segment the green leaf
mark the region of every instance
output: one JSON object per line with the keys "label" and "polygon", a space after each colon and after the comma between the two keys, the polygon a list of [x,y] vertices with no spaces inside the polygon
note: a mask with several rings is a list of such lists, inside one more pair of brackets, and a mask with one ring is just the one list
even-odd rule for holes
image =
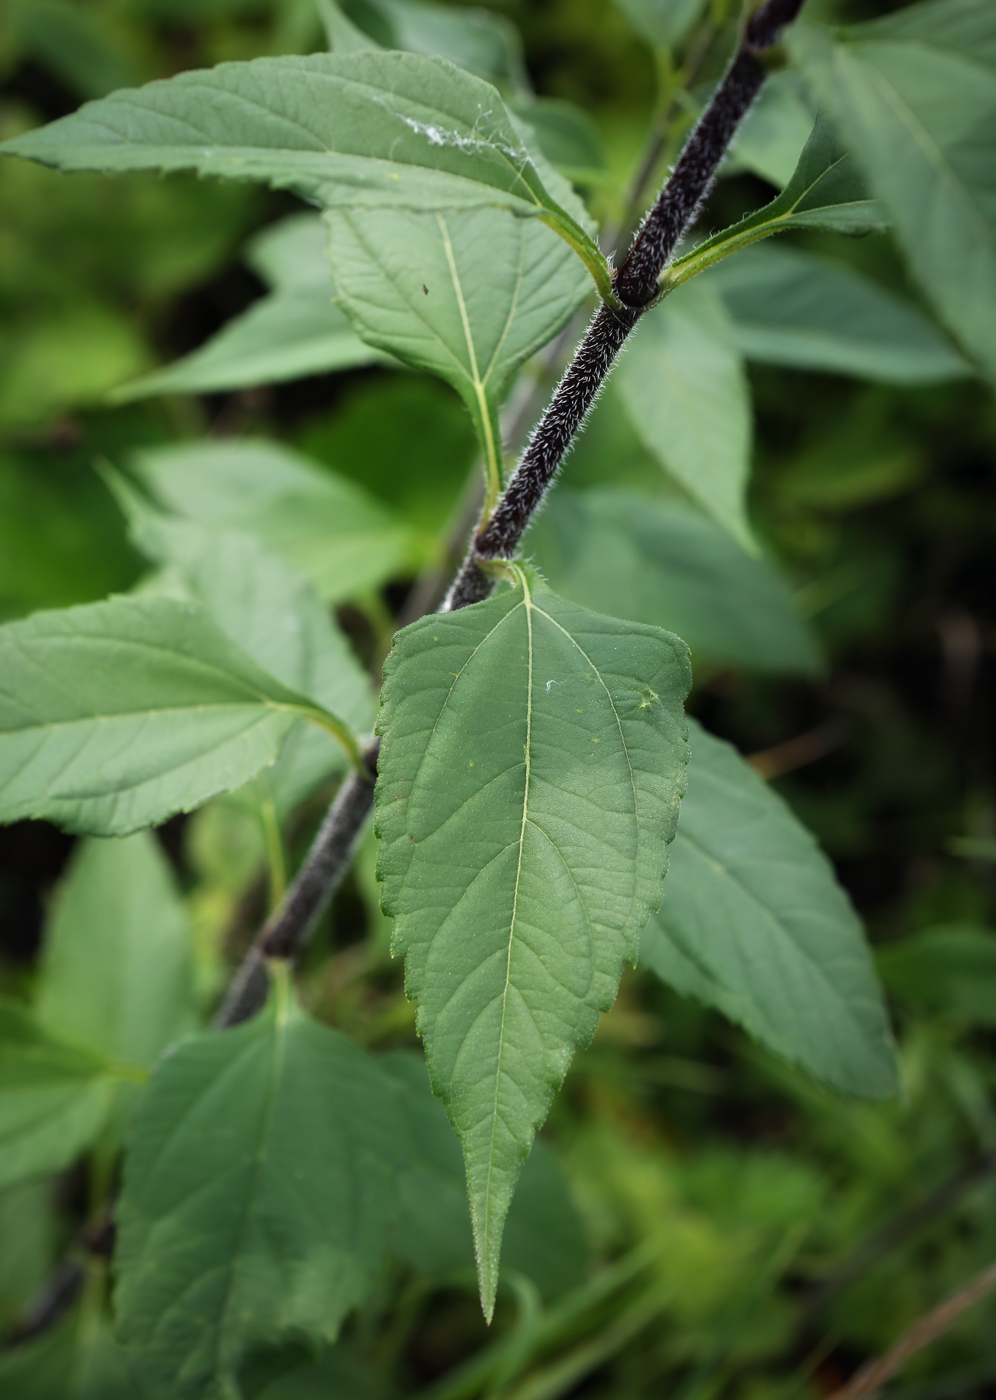
{"label": "green leaf", "polygon": [[349,19],[335,0],[317,0],[318,9],[326,35],[328,47],[331,52],[342,54],[378,49],[382,47]]}
{"label": "green leaf", "polygon": [[787,70],[773,74],[768,78],[757,100],[738,130],[721,173],[728,174],[743,167],[781,188],[790,182],[813,128],[814,110],[801,89],[799,76]]}
{"label": "green leaf", "polygon": [[[524,65],[521,40],[515,26],[505,17],[484,9],[464,9],[417,0],[360,0],[353,10],[366,33],[368,45],[383,47],[445,58],[505,89],[528,90],[529,84]],[[329,16],[326,21],[331,49],[342,52],[345,44],[359,45],[356,38],[345,33],[338,22],[332,29]]]}
{"label": "green leaf", "polygon": [[915,307],[843,264],[837,263],[788,247],[755,247],[714,268],[707,281],[719,292],[734,326],[735,345],[747,359],[789,367],[843,373],[886,383],[913,384],[940,382],[969,375],[972,371],[952,346]]}
{"label": "green leaf", "polygon": [[114,42],[107,19],[70,0],[8,0],[9,41],[27,52],[73,91],[87,98],[100,97],[135,80],[135,70],[121,46]]}
{"label": "green leaf", "polygon": [[873,1098],[895,1094],[897,1082],[892,1041],[869,950],[858,920],[826,857],[786,805],[731,748],[689,721],[692,760],[660,914],[651,917],[641,941],[641,963],[679,991],[718,1009],[771,1049],[845,1093]]}
{"label": "green leaf", "polygon": [[591,1038],[599,1012],[612,1003],[624,961],[635,957],[639,929],[657,902],[684,781],[685,744],[682,702],[690,681],[687,650],[680,640],[656,628],[620,623],[556,598],[538,579],[515,566],[517,585],[478,605],[423,620],[399,632],[386,666],[378,731],[383,735],[376,802],[384,910],[395,917],[395,949],[406,956],[407,988],[415,999],[432,1080],[463,1143],[483,1305],[489,1317],[494,1305],[502,1227],[521,1165],[577,1046]]}
{"label": "green leaf", "polygon": [[282,445],[258,440],[230,440],[167,447],[140,452],[134,459],[134,469],[154,498],[170,511],[209,526],[236,529],[256,536],[263,544],[310,578],[322,598],[333,602],[362,595],[403,567],[412,545],[409,531],[358,485],[319,467]]}
{"label": "green leaf", "polygon": [[326,1351],[317,1362],[298,1368],[265,1387],[253,1400],[395,1400],[395,1393],[381,1376],[359,1362],[341,1342]]}
{"label": "green leaf", "polygon": [[297,719],[307,718],[331,731],[355,752],[356,740],[345,725],[301,694],[283,687],[235,647],[200,606],[162,598],[121,599],[60,611],[44,612],[0,628],[0,821],[44,816],[71,830],[97,835],[123,835],[199,805],[215,794],[241,786],[274,759],[287,732]]}
{"label": "green leaf", "polygon": [[578,183],[604,178],[606,174],[606,158],[599,129],[594,120],[582,109],[571,102],[562,99],[529,96],[515,99],[509,103],[510,109],[529,125],[543,154],[550,163],[569,179]]}
{"label": "green leaf", "polygon": [[618,388],[639,437],[661,466],[710,514],[748,550],[757,551],[747,519],[745,495],[749,471],[752,430],[750,392],[741,360],[733,342],[733,329],[717,293],[701,283],[643,317],[617,372]]}
{"label": "green leaf", "polygon": [[194,1026],[192,933],[174,876],[156,839],[144,831],[121,841],[84,841],[76,849],[47,930],[35,1011],[41,1026],[107,1057],[149,1067],[169,1044]]}
{"label": "green leaf", "polygon": [[238,1393],[234,1378],[249,1352],[290,1340],[333,1341],[344,1316],[366,1293],[379,1263],[393,1216],[393,1165],[406,1148],[394,1087],[371,1059],[340,1035],[308,1019],[293,1001],[285,973],[277,978],[269,1004],[260,1016],[236,1030],[189,1039],[157,1068],[133,1123],[118,1214],[117,1305],[120,1338],[149,1400],[190,1400]]}
{"label": "green leaf", "polygon": [[128,1376],[120,1348],[116,1345],[107,1322],[92,1305],[85,1304],[70,1320],[53,1333],[5,1352],[0,1364],[0,1396],[8,1400],[139,1400],[139,1394]]}
{"label": "green leaf", "polygon": [[[134,542],[148,557],[179,572],[179,593],[203,604],[228,637],[272,676],[343,719],[354,731],[367,732],[373,727],[376,705],[370,681],[345,637],[304,577],[246,533],[206,527],[197,522],[164,516],[143,501],[118,478],[115,488],[130,518]],[[275,764],[254,779],[254,793],[272,801],[278,817],[285,816],[327,778],[344,767],[344,750],[332,735],[302,720],[291,729]]]}
{"label": "green leaf", "polygon": [[617,5],[625,14],[636,31],[653,47],[667,49],[679,44],[706,7],[706,0],[616,0]]}
{"label": "green leaf", "polygon": [[820,114],[789,183],[777,198],[764,207],[703,242],[677,260],[661,275],[664,289],[674,288],[713,264],[748,245],[788,229],[811,228],[852,235],[878,231],[885,227],[885,216],[879,206],[868,198],[851,157],[841,145],[824,114]]}
{"label": "green leaf", "polygon": [[501,389],[514,370],[562,329],[589,293],[589,281],[571,251],[543,225],[491,209],[427,214],[395,210],[342,210],[329,211],[330,255],[338,299],[360,337],[416,367],[429,369],[447,380],[466,401],[478,433],[493,499],[500,489],[502,464],[498,406]]}
{"label": "green leaf", "polygon": [[444,60],[413,53],[355,52],[225,63],[211,70],[187,72],[85,105],[78,113],[3,143],[0,150],[68,170],[192,170],[201,174],[262,181],[325,205],[433,210],[498,206],[548,222],[581,256],[603,294],[612,297],[609,267],[584,223],[583,211],[567,186],[526,139],[493,86]]}
{"label": "green leaf", "polygon": [[774,569],[762,558],[750,556],[697,510],[610,487],[575,493],[560,487],[526,537],[525,547],[556,591],[572,601],[629,620],[662,626],[683,637],[695,657],[759,670],[813,672],[821,667],[817,643],[797,612],[791,593]]}
{"label": "green leaf", "polygon": [[118,1086],[126,1082],[141,1083],[145,1075],[138,1068],[109,1061],[106,1057],[49,1035],[25,1010],[13,1002],[0,1000],[0,1189],[30,1177],[54,1173],[66,1167],[97,1137],[107,1118]]}
{"label": "green leaf", "polygon": [[930,929],[877,950],[877,966],[889,990],[916,1009],[952,1014],[960,1020],[983,1026],[996,1026],[996,936],[989,930],[968,925],[953,925]]}
{"label": "green leaf", "polygon": [[996,374],[996,8],[982,0],[932,0],[880,20],[839,31],[837,37],[809,25],[787,37],[789,50],[850,145],[873,190],[889,214],[911,270],[938,313],[967,350],[991,375]]}
{"label": "green leaf", "polygon": [[[400,1086],[413,1149],[398,1179],[399,1210],[392,1251],[420,1272],[440,1276],[474,1268],[473,1238],[467,1208],[467,1191],[461,1151],[441,1103],[433,1097],[423,1058],[404,1051],[385,1055],[378,1063]],[[536,1141],[524,1166],[506,1223],[503,1245],[503,1268],[528,1276],[544,1298],[555,1298],[572,1289],[585,1276],[588,1261],[581,1224],[553,1152],[541,1141]]]}

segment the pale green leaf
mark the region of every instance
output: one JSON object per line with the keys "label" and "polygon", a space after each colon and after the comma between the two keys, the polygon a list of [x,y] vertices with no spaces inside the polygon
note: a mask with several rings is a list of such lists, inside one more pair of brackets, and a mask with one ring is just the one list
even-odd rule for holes
{"label": "pale green leaf", "polygon": [[814,639],[798,613],[789,589],[766,560],[749,555],[700,512],[678,503],[662,501],[610,487],[575,493],[560,487],[526,537],[524,546],[556,591],[575,602],[629,620],[661,626],[680,635],[688,644],[694,657],[764,671],[812,672],[820,668],[820,654]]}
{"label": "pale green leaf", "polygon": [[122,840],[86,841],[77,846],[47,929],[35,1010],[40,1026],[113,1059],[150,1067],[164,1049],[195,1024],[191,931],[175,878],[156,839],[144,831]]}
{"label": "pale green leaf", "polygon": [[722,167],[722,173],[727,174],[735,170],[747,169],[780,188],[784,187],[791,179],[813,128],[814,112],[811,102],[800,89],[802,85],[797,74],[784,70],[770,76],[736,134],[727,160]]}
{"label": "pale green leaf", "polygon": [[996,374],[996,7],[984,0],[932,0],[877,21],[843,30],[836,36],[808,25],[788,35],[789,50],[848,141],[873,190],[889,214],[911,270],[938,313],[967,350],[992,375]]}
{"label": "pale green leaf", "polygon": [[392,1084],[369,1057],[340,1035],[308,1019],[294,1003],[285,974],[279,978],[263,1014],[236,1030],[190,1039],[159,1065],[133,1121],[118,1212],[117,1305],[120,1338],[149,1400],[190,1400],[238,1393],[233,1380],[248,1352],[289,1340],[333,1341],[344,1316],[366,1294],[382,1254],[393,1213],[393,1163],[404,1154],[404,1126]]}
{"label": "pale green leaf", "polygon": [[[474,1268],[474,1253],[462,1154],[441,1102],[433,1097],[423,1058],[407,1052],[393,1052],[378,1062],[400,1084],[413,1149],[398,1178],[399,1211],[392,1251],[421,1273],[444,1275]],[[524,1166],[505,1226],[502,1257],[503,1269],[528,1276],[544,1298],[554,1298],[574,1288],[585,1275],[588,1261],[581,1223],[553,1153],[541,1140],[537,1140]]]}
{"label": "pale green leaf", "polygon": [[643,318],[617,371],[618,388],[639,437],[658,462],[702,507],[748,549],[755,550],[746,514],[746,489],[749,472],[752,429],[750,393],[741,359],[733,342],[733,329],[717,293],[700,283],[679,293]]}
{"label": "pale green leaf", "polygon": [[292,214],[267,227],[248,242],[244,259],[258,277],[274,292],[292,292],[331,287],[331,274],[327,251],[327,236],[320,213],[308,211]]}
{"label": "pale green leaf", "polygon": [[869,949],[854,911],[821,850],[786,805],[731,748],[689,721],[692,759],[661,910],[649,920],[641,939],[640,962],[678,990],[722,1011],[771,1049],[843,1092],[873,1099],[895,1093],[897,1080],[892,1040]]}
{"label": "pale green leaf", "polygon": [[56,1173],[66,1167],[96,1138],[108,1117],[117,1089],[124,1082],[142,1082],[141,1069],[109,1061],[105,1056],[51,1036],[22,1008],[14,1002],[0,1000],[0,1188],[34,1176]]}
{"label": "pale green leaf", "polygon": [[673,47],[681,41],[706,8],[706,0],[615,0],[619,7],[625,14],[636,31],[653,47],[668,49]]}
{"label": "pale green leaf", "polygon": [[691,678],[685,645],[657,628],[617,622],[557,598],[535,577],[516,567],[517,585],[474,607],[425,619],[399,632],[385,667],[376,823],[385,911],[395,917],[395,949],[406,956],[407,989],[415,999],[432,1080],[463,1143],[482,1297],[487,1316],[494,1306],[502,1228],[519,1171],[576,1047],[591,1038],[599,1013],[612,1003],[624,961],[635,956],[639,929],[657,902],[684,781],[685,744],[682,702]]}
{"label": "pale green leaf", "polygon": [[878,968],[889,990],[915,1008],[952,1015],[959,1020],[983,1026],[996,1026],[996,937],[992,930],[970,925],[953,925],[932,928],[879,949],[877,956]]}
{"label": "pale green leaf", "polygon": [[820,113],[793,175],[780,195],[767,205],[701,243],[673,263],[662,275],[662,285],[668,288],[677,286],[711,265],[750,244],[794,227],[822,229],[845,234],[862,234],[883,229],[887,223],[881,207],[869,199],[851,156],[844,149],[824,115]]}
{"label": "pale green leaf", "polygon": [[331,602],[364,594],[404,566],[412,547],[411,533],[359,486],[314,464],[280,444],[253,440],[228,440],[151,449],[136,455],[134,468],[154,498],[172,512],[211,526],[231,528],[255,535],[270,551],[279,554],[311,580],[321,597]]}
{"label": "pale green leaf", "polygon": [[241,786],[275,758],[288,729],[300,718],[310,718],[356,749],[348,727],[304,696],[281,685],[233,645],[200,605],[163,598],[123,598],[65,610],[39,613],[0,629],[0,821],[44,816],[68,829],[98,835],[123,835],[194,807],[218,793]]}
{"label": "pale green leaf", "polygon": [[708,274],[708,282],[720,293],[734,328],[734,342],[745,358],[794,368],[843,373],[886,383],[913,384],[941,382],[971,374],[970,368],[945,338],[915,307],[847,266],[788,247],[748,248],[734,259],[720,264]]}
{"label": "pale green leaf", "polygon": [[[361,667],[345,637],[304,577],[247,533],[205,526],[195,521],[163,516],[117,479],[115,487],[127,511],[137,547],[150,558],[179,572],[181,594],[203,604],[228,637],[271,675],[338,716],[358,732],[372,729],[376,705],[369,678]],[[332,735],[302,720],[291,729],[275,764],[254,779],[253,793],[273,801],[276,813],[282,818],[346,762],[343,749]]]}
{"label": "pale green leaf", "polygon": [[186,170],[289,187],[318,204],[354,207],[388,207],[430,210],[498,206],[546,221],[575,249],[606,296],[611,294],[608,265],[589,232],[581,205],[536,149],[491,85],[445,60],[412,53],[366,51],[228,63],[116,93],[50,125],[5,142],[0,150],[68,170]]}
{"label": "pale green leaf", "polygon": [[568,248],[542,224],[492,209],[424,214],[404,210],[330,210],[330,255],[338,300],[360,337],[418,368],[427,368],[445,378],[462,395],[473,417],[491,483],[497,492],[501,476],[501,446],[498,422],[499,393],[512,372],[567,323],[588,294],[590,282]]}

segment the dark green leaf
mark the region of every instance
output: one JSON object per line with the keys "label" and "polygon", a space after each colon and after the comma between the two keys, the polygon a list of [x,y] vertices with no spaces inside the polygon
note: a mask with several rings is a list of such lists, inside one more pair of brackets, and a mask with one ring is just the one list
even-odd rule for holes
{"label": "dark green leaf", "polygon": [[486,1315],[494,1307],[501,1233],[517,1175],[576,1047],[591,1038],[599,1012],[613,1001],[623,964],[635,954],[639,929],[657,901],[684,780],[685,747],[682,702],[690,681],[686,647],[678,639],[654,627],[622,624],[554,596],[535,578],[516,567],[517,584],[482,604],[426,619],[398,633],[385,669],[376,821],[385,912],[395,916],[395,949],[405,954],[408,992],[419,1002],[418,1018],[435,1090],[443,1099],[464,1147],[481,1289]]}
{"label": "dark green leaf", "polygon": [[678,990],[718,1009],[773,1050],[845,1093],[874,1098],[892,1095],[897,1083],[892,1041],[871,958],[857,918],[826,857],[784,803],[730,747],[689,722],[692,760],[661,911],[649,921],[641,940],[641,963]]}
{"label": "dark green leaf", "polygon": [[123,1357],[111,1334],[107,1322],[89,1302],[54,1333],[7,1352],[0,1362],[0,1400],[139,1400],[139,1393],[128,1376]]}
{"label": "dark green leaf", "polygon": [[234,1377],[249,1352],[288,1340],[334,1341],[342,1318],[366,1292],[381,1256],[393,1215],[393,1163],[404,1154],[404,1128],[392,1085],[365,1054],[339,1035],[308,1019],[294,1003],[285,973],[277,979],[269,1005],[258,1018],[235,1030],[187,1041],[158,1067],[133,1123],[120,1204],[117,1307],[120,1338],[150,1400],[185,1400],[234,1393]]}
{"label": "dark green leaf", "polygon": [[763,558],[750,556],[703,515],[685,506],[611,488],[574,493],[560,487],[527,536],[525,546],[557,591],[582,606],[597,607],[617,617],[657,625],[679,634],[689,645],[694,656],[760,670],[809,672],[820,668],[817,644],[799,616],[788,588]]}
{"label": "dark green leaf", "polygon": [[253,535],[311,579],[321,597],[330,601],[361,595],[401,568],[412,546],[409,532],[359,486],[319,467],[276,442],[231,440],[175,446],[143,452],[136,457],[135,469],[154,497],[171,511],[213,527],[233,528]]}
{"label": "dark green leaf", "polygon": [[969,352],[992,375],[996,374],[996,7],[984,0],[931,0],[888,17],[841,31],[837,36],[807,25],[788,35],[789,50],[848,141],[873,190],[887,210],[912,271],[939,314]]}
{"label": "dark green leaf", "polygon": [[292,188],[314,202],[342,207],[389,207],[429,210],[498,206],[548,222],[578,253],[605,294],[610,293],[609,267],[580,218],[572,192],[527,141],[493,86],[443,60],[412,53],[356,52],[224,64],[114,94],[48,126],[5,142],[0,150],[68,170],[186,170]]}
{"label": "dark green leaf", "polygon": [[787,247],[754,247],[717,266],[708,276],[709,283],[719,291],[734,326],[734,342],[746,358],[793,368],[844,373],[887,383],[914,384],[938,382],[965,376],[971,372],[961,356],[916,308],[846,266]]}
{"label": "dark green leaf", "polygon": [[706,0],[615,0],[633,26],[652,46],[667,49],[671,48],[681,41],[706,7]]}
{"label": "dark green leaf", "polygon": [[46,934],[42,969],[35,1010],[42,1027],[111,1058],[149,1067],[168,1045],[194,1026],[192,934],[173,874],[157,841],[146,832],[118,841],[85,841],[77,847]]}
{"label": "dark green leaf", "polygon": [[50,1036],[23,1008],[13,1002],[0,1000],[0,1189],[27,1178],[57,1172],[70,1164],[94,1139],[104,1125],[118,1087],[125,1082],[142,1083],[144,1076],[142,1069],[111,1061],[102,1055]]}
{"label": "dark green leaf", "polygon": [[302,717],[315,721],[355,751],[355,740],[346,726],[304,696],[281,685],[232,644],[201,606],[163,598],[125,599],[39,614],[0,629],[0,821],[45,816],[71,830],[100,835],[123,835],[198,805],[210,796],[241,786],[273,760],[289,728]]}
{"label": "dark green leaf", "polygon": [[877,963],[887,987],[905,1002],[918,1009],[948,1013],[975,1024],[987,1026],[996,1025],[996,937],[991,930],[969,926],[955,925],[931,929],[878,950]]}
{"label": "dark green leaf", "polygon": [[120,45],[115,42],[107,19],[70,0],[8,0],[11,42],[24,50],[76,93],[85,98],[99,98],[136,80],[135,69]]}

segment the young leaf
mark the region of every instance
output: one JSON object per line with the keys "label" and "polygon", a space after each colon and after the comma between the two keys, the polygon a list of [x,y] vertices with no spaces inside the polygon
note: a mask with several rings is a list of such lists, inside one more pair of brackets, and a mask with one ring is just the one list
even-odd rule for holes
{"label": "young leaf", "polygon": [[[399,1211],[392,1251],[422,1273],[444,1275],[473,1267],[473,1240],[467,1209],[467,1191],[461,1152],[440,1101],[433,1097],[423,1058],[401,1050],[384,1056],[378,1063],[398,1083],[409,1124],[412,1152],[398,1178]],[[575,1287],[585,1274],[588,1262],[581,1223],[554,1154],[538,1139],[524,1165],[505,1226],[502,1263],[506,1269],[522,1273],[536,1285],[543,1298],[555,1298]]]}
{"label": "young leaf", "polygon": [[307,718],[334,733],[355,754],[357,742],[345,725],[301,694],[284,687],[235,647],[200,606],[163,598],[121,599],[65,610],[40,613],[0,629],[0,821],[44,816],[70,830],[97,835],[124,835],[198,805],[217,793],[240,787],[275,758],[286,733],[297,720]]}
{"label": "young leaf", "polygon": [[897,1082],[892,1040],[871,957],[856,916],[825,855],[781,800],[733,750],[689,721],[692,761],[660,913],[650,918],[641,940],[640,962],[678,990],[722,1011],[770,1048],[845,1093],[873,1098],[895,1094]]}
{"label": "young leaf", "polygon": [[697,502],[749,550],[756,551],[747,519],[745,497],[749,469],[752,425],[749,389],[741,360],[733,344],[733,329],[716,292],[700,284],[645,316],[617,370],[618,388],[642,443]]}
{"label": "young leaf", "polygon": [[66,1167],[97,1137],[107,1118],[118,1086],[126,1082],[142,1082],[144,1075],[139,1068],[109,1061],[106,1057],[49,1035],[23,1008],[12,1002],[0,1000],[0,1189],[33,1176],[56,1173]]}
{"label": "young leaf", "polygon": [[885,216],[880,207],[868,198],[853,161],[841,145],[825,116],[820,113],[791,180],[776,199],[736,224],[703,241],[675,262],[661,275],[664,287],[675,287],[743,247],[791,228],[812,228],[847,234],[861,234],[885,228]]}
{"label": "young leaf", "polygon": [[171,511],[209,526],[233,528],[253,535],[310,579],[323,599],[333,601],[360,596],[386,579],[402,565],[411,551],[411,533],[359,486],[317,466],[280,444],[246,440],[182,445],[144,451],[135,456],[134,469],[154,498]]}
{"label": "young leaf", "polygon": [[40,1026],[111,1058],[149,1067],[169,1044],[194,1026],[192,935],[174,876],[156,839],[144,831],[121,841],[85,841],[77,847],[47,931],[35,1010]]}
{"label": "young leaf", "polygon": [[720,294],[734,326],[734,342],[745,358],[800,369],[812,369],[853,375],[885,383],[912,384],[940,382],[969,375],[972,371],[952,346],[915,307],[844,265],[788,247],[754,247],[709,272],[708,281]]}
{"label": "young leaf", "polygon": [[285,974],[277,979],[269,1004],[260,1017],[233,1031],[190,1039],[159,1065],[133,1122],[118,1213],[117,1304],[120,1338],[149,1400],[199,1400],[236,1392],[234,1378],[248,1352],[287,1340],[333,1341],[344,1316],[365,1294],[380,1260],[393,1217],[393,1164],[405,1156],[404,1121],[399,1114],[394,1087],[371,1059],[341,1036],[308,1019],[294,1002]]}
{"label": "young leaf", "polygon": [[611,297],[610,271],[570,191],[527,140],[494,87],[444,60],[411,53],[369,51],[224,63],[211,70],[187,72],[83,106],[78,113],[3,143],[0,150],[67,170],[183,170],[292,188],[309,200],[328,206],[410,208],[428,210],[499,206],[549,223],[582,258],[603,294]]}
{"label": "young leaf", "polygon": [[890,215],[914,276],[944,321],[991,376],[996,372],[996,8],[984,0],[931,0],[885,18],[832,34],[807,25],[788,38],[789,50],[848,141],[873,190]]}
{"label": "young leaf", "polygon": [[520,1167],[577,1046],[586,1042],[614,997],[624,961],[634,958],[639,930],[657,901],[684,780],[685,745],[682,703],[690,682],[687,650],[680,640],[656,628],[617,622],[557,598],[534,576],[516,567],[517,585],[476,606],[422,620],[398,633],[386,667],[378,731],[383,735],[376,800],[384,910],[395,917],[395,948],[406,957],[407,988],[415,999],[432,1080],[463,1143],[483,1305],[489,1317],[494,1307],[502,1229]]}
{"label": "young leaf", "polygon": [[360,337],[416,367],[430,369],[451,383],[466,401],[479,437],[493,497],[500,490],[502,461],[498,413],[499,393],[511,373],[565,325],[589,292],[589,281],[572,253],[544,225],[492,209],[425,214],[394,210],[344,210],[329,210],[330,255],[338,300]]}
{"label": "young leaf", "polygon": [[575,493],[560,487],[526,537],[525,546],[556,591],[572,601],[629,620],[662,626],[682,636],[695,656],[761,671],[812,672],[820,668],[820,655],[815,640],[798,613],[790,591],[775,570],[762,558],[750,556],[698,510],[610,487]]}

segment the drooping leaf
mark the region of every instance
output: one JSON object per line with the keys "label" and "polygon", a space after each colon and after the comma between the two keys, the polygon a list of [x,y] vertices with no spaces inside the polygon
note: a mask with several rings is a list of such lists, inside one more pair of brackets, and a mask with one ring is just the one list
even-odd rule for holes
{"label": "drooping leaf", "polygon": [[704,515],[681,504],[662,501],[610,487],[575,493],[560,487],[526,537],[525,548],[558,593],[583,606],[596,608],[620,618],[660,626],[677,633],[687,642],[695,659],[702,658],[758,670],[811,672],[819,668],[820,658],[816,642],[800,617],[787,586],[765,560],[747,554]]}
{"label": "drooping leaf", "polygon": [[795,249],[775,246],[750,248],[709,272],[707,281],[719,291],[734,327],[734,341],[745,358],[792,368],[831,371],[888,383],[909,384],[941,382],[971,373],[963,358],[915,307],[848,267]]}
{"label": "drooping leaf", "polygon": [[296,721],[305,717],[334,733],[355,752],[356,742],[348,726],[299,693],[284,687],[232,644],[201,606],[162,598],[121,598],[102,603],[38,614],[0,629],[0,821],[44,816],[70,830],[97,835],[124,835],[242,785],[274,759],[286,734]]}
{"label": "drooping leaf", "polygon": [[69,1165],[96,1137],[106,1121],[117,1089],[123,1082],[141,1083],[144,1076],[140,1068],[112,1061],[105,1056],[51,1036],[23,1008],[13,1002],[0,1000],[0,1188],[36,1176],[55,1173]]}
{"label": "drooping leaf", "polygon": [[[282,559],[266,550],[252,535],[162,515],[118,480],[116,488],[128,513],[136,545],[152,559],[179,572],[181,594],[203,604],[228,637],[269,674],[341,718],[362,734],[372,729],[376,705],[370,682],[346,639],[306,579]],[[345,767],[345,752],[332,735],[302,720],[289,732],[275,764],[256,777],[254,786],[273,801],[277,815],[285,816],[329,776]]]}
{"label": "drooping leaf", "polygon": [[673,263],[662,275],[662,285],[674,287],[747,245],[791,228],[812,228],[847,234],[861,234],[880,230],[886,226],[886,217],[881,207],[869,198],[852,158],[840,142],[826,117],[820,112],[795,171],[782,193],[761,209],[701,243]]}
{"label": "drooping leaf", "polygon": [[583,207],[526,137],[492,85],[444,60],[413,53],[367,51],[227,63],[116,93],[50,125],[5,142],[0,150],[68,170],[186,170],[292,188],[311,201],[328,206],[413,208],[427,210],[499,206],[549,223],[577,252],[604,293],[610,294],[609,268],[586,225]]}
{"label": "drooping leaf", "polygon": [[117,1305],[120,1338],[149,1400],[192,1400],[236,1393],[233,1380],[248,1352],[290,1340],[334,1341],[343,1316],[365,1295],[380,1260],[392,1220],[394,1163],[405,1153],[404,1128],[392,1084],[369,1057],[338,1034],[310,1020],[294,1003],[286,975],[281,975],[262,1015],[236,1030],[190,1039],[158,1067],[133,1123],[118,1214]]}
{"label": "drooping leaf", "polygon": [[826,857],[787,807],[731,748],[689,721],[692,759],[661,910],[650,918],[641,939],[640,962],[678,990],[722,1011],[771,1049],[845,1093],[872,1098],[888,1096],[896,1091],[896,1069],[889,1027],[870,954],[858,920]]}
{"label": "drooping leaf", "polygon": [[35,1011],[42,1028],[109,1057],[149,1067],[169,1044],[194,1026],[192,935],[176,882],[158,842],[144,831],[120,841],[86,841],[77,847],[47,930]]}
{"label": "drooping leaf", "polygon": [[960,1020],[983,1026],[996,1026],[996,937],[991,930],[969,925],[954,925],[932,928],[880,949],[877,954],[878,968],[889,990],[913,1007],[952,1015]]}
{"label": "drooping leaf", "polygon": [[889,214],[911,270],[938,313],[967,350],[992,375],[996,374],[996,8],[982,0],[929,0],[882,19],[832,34],[807,25],[788,39],[791,54],[838,125],[874,191]]}
{"label": "drooping leaf", "polygon": [[569,249],[542,224],[492,209],[433,213],[338,209],[329,211],[330,255],[338,300],[361,338],[409,363],[441,375],[461,394],[470,410],[495,490],[500,485],[501,459],[498,405],[500,390],[513,371],[560,330],[589,293],[589,280]]}
{"label": "drooping leaf", "polygon": [[716,292],[700,284],[684,291],[643,318],[617,371],[618,388],[643,445],[698,503],[748,549],[755,549],[746,515],[745,495],[749,469],[752,429],[750,395],[741,359],[734,345],[732,327]]}
{"label": "drooping leaf", "polygon": [[355,597],[384,581],[404,563],[411,547],[410,532],[358,485],[319,467],[278,443],[230,440],[225,442],[200,443],[150,450],[135,455],[134,468],[154,498],[171,511],[210,526],[233,528],[253,535],[311,579],[321,597],[330,602]]}
{"label": "drooping leaf", "polygon": [[639,929],[656,903],[682,788],[685,753],[682,702],[690,681],[686,647],[678,639],[656,628],[620,623],[557,598],[535,577],[516,567],[517,585],[477,606],[425,619],[398,633],[386,667],[378,731],[383,735],[376,802],[384,910],[395,917],[395,949],[406,956],[407,989],[415,999],[432,1080],[463,1143],[482,1296],[487,1316],[494,1307],[501,1233],[516,1177],[576,1047],[591,1037],[598,1015],[614,998],[623,963],[634,956]]}
{"label": "drooping leaf", "polygon": [[[443,1275],[474,1267],[473,1237],[467,1207],[467,1188],[461,1151],[441,1103],[433,1097],[423,1059],[408,1052],[394,1052],[381,1058],[380,1066],[398,1082],[409,1123],[412,1156],[398,1175],[399,1212],[392,1251],[423,1273]],[[554,1298],[576,1286],[586,1273],[587,1257],[581,1224],[554,1155],[541,1140],[536,1142],[524,1166],[505,1226],[502,1263],[505,1269],[522,1273],[532,1281],[544,1298]]]}

